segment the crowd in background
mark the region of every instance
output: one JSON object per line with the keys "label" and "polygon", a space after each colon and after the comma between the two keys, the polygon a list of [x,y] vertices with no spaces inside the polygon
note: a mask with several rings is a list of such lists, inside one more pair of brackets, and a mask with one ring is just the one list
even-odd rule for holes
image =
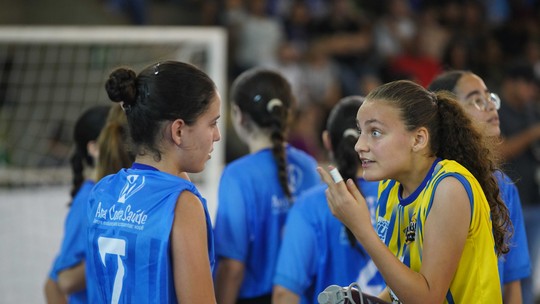
{"label": "crowd in background", "polygon": [[[295,125],[290,134],[291,142],[313,155],[317,160],[326,161],[319,135],[329,110],[342,96],[365,95],[376,86],[396,79],[411,79],[426,87],[434,76],[445,70],[470,70],[481,77],[491,91],[499,93],[502,81],[507,69],[517,64],[533,67],[536,80],[540,79],[540,1],[532,0],[347,0],[106,0],[107,11],[124,13],[127,21],[135,25],[176,24],[226,27],[229,37],[228,79],[232,79],[249,68],[256,66],[267,66],[279,69],[293,85],[298,102]],[[247,152],[233,139],[228,139],[227,160],[232,160]],[[156,8],[165,4],[171,5],[183,12],[171,21],[170,16],[160,16]]]}
{"label": "crowd in background", "polygon": [[[504,73],[510,64],[527,64],[534,68],[536,78],[540,80],[540,5],[539,1],[515,0],[442,1],[402,0],[370,1],[353,0],[219,0],[205,2],[199,6],[202,24],[226,26],[229,34],[229,79],[251,67],[263,65],[279,69],[293,85],[298,102],[295,127],[291,132],[291,141],[320,160],[325,160],[318,136],[329,110],[341,97],[355,94],[364,95],[379,84],[398,79],[411,79],[426,87],[436,74],[448,69],[470,70],[482,77],[491,91],[498,92]],[[228,159],[236,158],[235,149],[228,154]]]}

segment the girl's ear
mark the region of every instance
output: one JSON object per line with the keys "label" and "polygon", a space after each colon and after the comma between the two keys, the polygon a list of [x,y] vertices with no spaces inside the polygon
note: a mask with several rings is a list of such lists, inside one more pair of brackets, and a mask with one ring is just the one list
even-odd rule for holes
{"label": "girl's ear", "polygon": [[244,126],[246,123],[247,118],[246,116],[240,109],[237,104],[232,104],[231,109],[231,115],[234,123],[239,126]]}
{"label": "girl's ear", "polygon": [[412,149],[415,153],[416,152],[420,151],[428,147],[429,138],[429,134],[428,130],[424,127],[420,127],[415,131],[413,139]]}
{"label": "girl's ear", "polygon": [[172,122],[170,126],[171,138],[175,145],[179,146],[182,142],[182,135],[183,130],[186,125],[183,119],[177,119]]}
{"label": "girl's ear", "polygon": [[326,130],[324,130],[322,134],[322,142],[325,149],[330,152],[332,151],[332,145],[330,136],[328,131]]}
{"label": "girl's ear", "polygon": [[96,140],[92,140],[87,143],[87,148],[86,146],[89,155],[95,160],[98,158],[99,154],[99,148]]}

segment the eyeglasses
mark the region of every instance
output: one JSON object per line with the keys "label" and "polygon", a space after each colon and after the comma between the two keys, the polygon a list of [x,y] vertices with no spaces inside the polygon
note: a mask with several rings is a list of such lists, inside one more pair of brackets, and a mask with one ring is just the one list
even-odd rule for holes
{"label": "eyeglasses", "polygon": [[501,103],[500,99],[498,95],[494,93],[486,93],[488,94],[476,95],[468,99],[467,98],[467,102],[475,106],[478,110],[483,111],[488,111],[490,108],[490,102],[494,104],[496,110],[497,108],[497,111],[500,107]]}

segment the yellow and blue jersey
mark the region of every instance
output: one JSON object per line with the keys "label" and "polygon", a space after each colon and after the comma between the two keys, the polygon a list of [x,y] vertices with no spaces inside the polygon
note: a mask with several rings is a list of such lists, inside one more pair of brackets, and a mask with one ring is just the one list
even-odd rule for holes
{"label": "yellow and blue jersey", "polygon": [[471,209],[471,219],[465,246],[457,268],[446,296],[446,303],[502,303],[502,298],[497,267],[497,257],[495,251],[489,205],[482,189],[475,177],[465,168],[457,162],[449,160],[437,160],[420,186],[408,198],[401,198],[402,188],[398,182],[393,180],[387,180],[380,183],[379,188],[379,203],[377,209],[377,231],[380,238],[399,259],[412,270],[419,272],[422,265],[423,241],[425,232],[424,227],[432,205],[436,188],[440,181],[449,176],[456,178],[464,187],[469,197]]}

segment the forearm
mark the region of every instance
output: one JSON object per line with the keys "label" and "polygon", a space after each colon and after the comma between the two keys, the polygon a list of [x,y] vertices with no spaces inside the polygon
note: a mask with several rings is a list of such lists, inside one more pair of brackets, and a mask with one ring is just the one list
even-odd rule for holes
{"label": "forearm", "polygon": [[518,156],[524,152],[534,141],[539,139],[537,134],[538,132],[536,126],[521,133],[505,139],[503,143],[499,147],[499,152],[502,159],[507,161],[512,159]]}
{"label": "forearm", "polygon": [[504,285],[503,288],[503,303],[506,304],[521,304],[522,302],[521,284],[519,280],[515,281],[513,281]]}
{"label": "forearm", "polygon": [[222,259],[218,264],[218,269],[216,275],[215,283],[216,297],[217,303],[222,304],[232,304],[236,303],[241,285],[243,281],[244,271],[244,266],[241,262],[230,259]]}
{"label": "forearm", "polygon": [[272,299],[272,303],[275,304],[298,304],[300,301],[300,297],[295,293],[294,293],[286,288],[281,286],[275,286],[273,290]]}
{"label": "forearm", "polygon": [[81,262],[75,266],[64,270],[60,271],[58,275],[58,284],[63,293],[69,294],[83,290],[86,288],[85,275],[85,263]]}
{"label": "forearm", "polygon": [[60,289],[57,283],[52,280],[49,278],[46,282],[44,289],[45,296],[46,300],[46,303],[51,304],[67,304],[67,300],[65,295]]}

